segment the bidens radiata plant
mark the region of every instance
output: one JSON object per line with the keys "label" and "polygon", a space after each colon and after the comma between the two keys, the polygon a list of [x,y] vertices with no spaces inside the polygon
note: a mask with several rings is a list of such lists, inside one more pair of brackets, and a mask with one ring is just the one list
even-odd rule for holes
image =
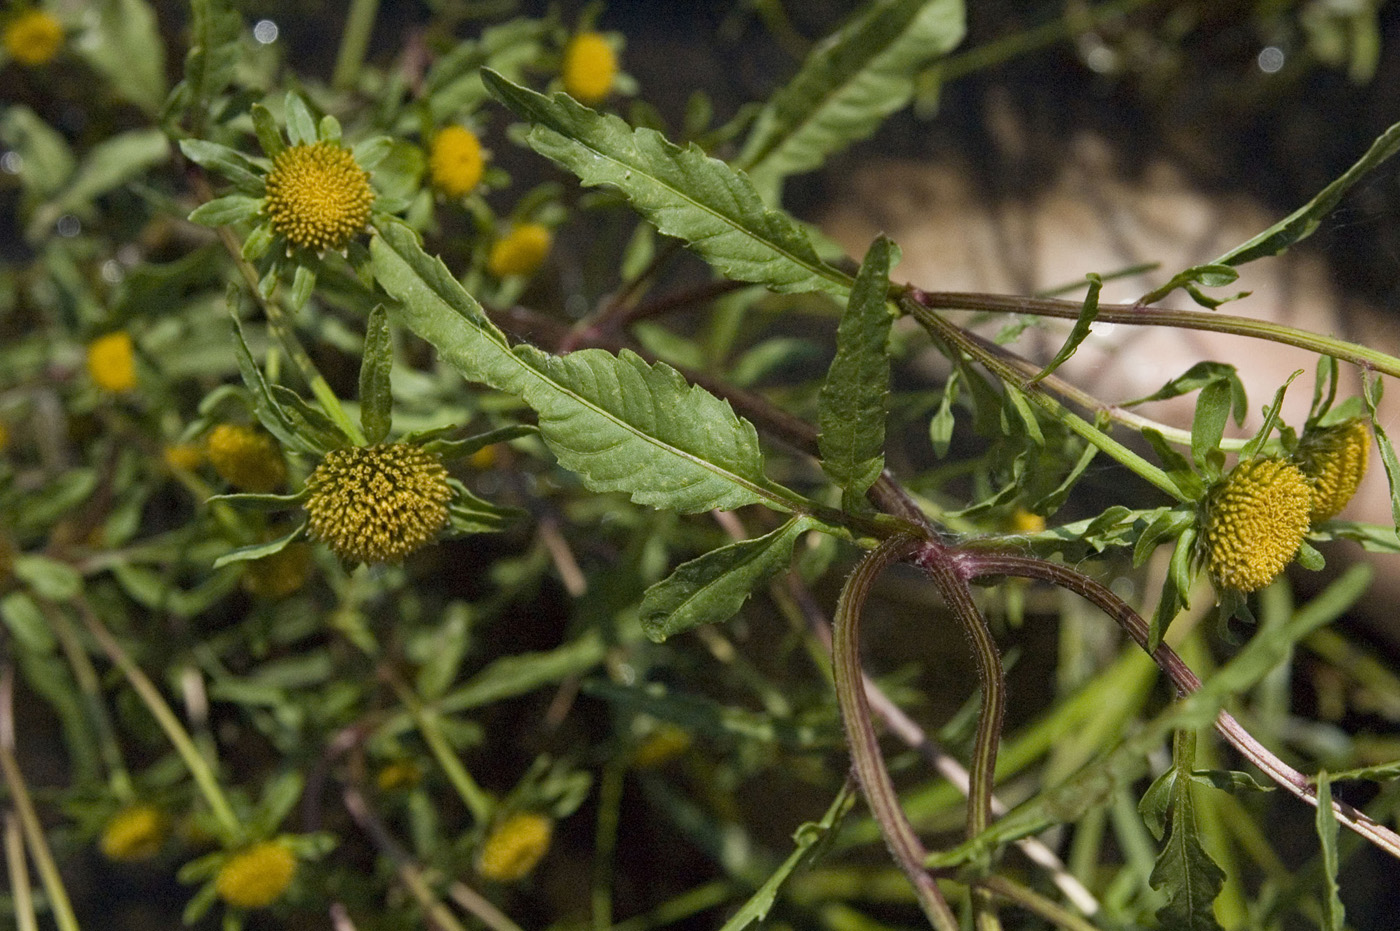
{"label": "bidens radiata plant", "polygon": [[[1,906],[17,927],[114,927],[123,901],[177,878],[185,923],[223,928],[751,928],[1282,929],[1302,919],[1338,931],[1355,840],[1395,858],[1397,676],[1338,624],[1370,580],[1359,552],[1400,553],[1395,525],[1344,519],[1375,448],[1393,486],[1400,468],[1376,406],[1400,359],[1339,339],[1216,309],[1241,266],[1296,245],[1400,145],[1396,127],[1294,214],[1204,266],[1154,271],[1161,285],[1128,306],[1099,300],[1115,269],[1085,270],[1073,297],[951,293],[899,277],[900,246],[883,235],[847,258],[784,207],[784,184],[869,141],[891,114],[959,105],[942,85],[1063,36],[1088,44],[1134,4],[1092,5],[1017,40],[965,51],[961,0],[865,0],[811,44],[777,4],[734,4],[722,33],[775,40],[786,75],[769,98],[721,107],[697,89],[674,124],[628,71],[650,51],[598,4],[533,16],[496,3],[430,3],[399,33],[373,0],[316,8],[316,27],[338,43],[324,73],[290,50],[302,19],[248,21],[230,0],[195,0],[178,22],[147,0],[116,0],[62,22],[63,4],[16,3],[3,20],[6,66],[28,95],[0,115],[1,161],[25,237],[0,273],[0,755],[10,889]],[[1286,386],[1253,409],[1233,365],[1201,358],[1147,399],[1097,397],[1060,370],[1097,326],[1223,331],[1314,353],[1313,399],[1303,424],[1285,421]],[[1234,28],[1319,36],[1322,4],[1279,4]],[[1195,394],[1189,429],[1157,421],[1147,403]],[[1325,556],[1354,566],[1312,581],[1316,594],[1296,605],[1287,577],[1323,568]],[[1049,317],[1069,321],[1043,358],[1017,336]],[[1383,739],[1354,733],[1353,709],[1389,728]]]}

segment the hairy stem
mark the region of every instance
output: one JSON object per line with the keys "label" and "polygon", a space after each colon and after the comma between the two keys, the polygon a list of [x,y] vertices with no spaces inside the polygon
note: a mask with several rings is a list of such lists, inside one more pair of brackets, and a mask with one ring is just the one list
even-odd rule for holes
{"label": "hairy stem", "polygon": [[928,854],[903,811],[881,755],[862,681],[859,648],[859,623],[862,609],[873,583],[886,567],[915,553],[921,544],[915,537],[900,535],[885,541],[857,565],[842,590],[835,613],[833,660],[837,696],[857,778],[891,853],[912,884],[925,915],[937,931],[958,931],[959,923],[930,873],[921,865]]}

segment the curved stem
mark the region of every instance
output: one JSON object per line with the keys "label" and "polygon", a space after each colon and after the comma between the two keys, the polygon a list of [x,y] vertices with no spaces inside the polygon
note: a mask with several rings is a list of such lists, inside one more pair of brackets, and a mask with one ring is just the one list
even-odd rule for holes
{"label": "curved stem", "polygon": [[[925,544],[913,560],[932,578],[949,610],[956,616],[972,646],[977,663],[982,695],[970,772],[967,818],[967,835],[970,840],[982,833],[991,823],[995,768],[1005,712],[1004,668],[994,639],[983,615],[973,599],[967,580],[958,573],[948,550],[935,544]],[[974,918],[979,931],[992,931],[1000,926],[993,910],[990,893],[985,889],[973,887]]]}
{"label": "curved stem", "polygon": [[901,807],[879,749],[862,680],[859,650],[859,624],[861,612],[873,583],[885,568],[915,553],[922,544],[915,536],[899,535],[886,540],[857,565],[843,587],[834,616],[833,664],[838,701],[853,761],[853,769],[892,855],[912,884],[925,915],[937,931],[959,931],[959,922],[929,872],[921,865],[928,854]]}
{"label": "curved stem", "polygon": [[[1069,567],[1026,556],[962,551],[952,556],[965,577],[971,579],[989,576],[1014,576],[1047,581],[1081,596],[1113,618],[1144,651],[1148,651],[1148,624],[1131,606],[1105,586]],[[1265,747],[1227,712],[1221,710],[1216,716],[1215,729],[1246,759],[1292,795],[1314,807],[1318,804],[1315,788],[1306,776],[1289,766]],[[1400,858],[1400,836],[1353,807],[1333,800],[1332,808],[1339,821],[1393,856]],[[1201,680],[1169,646],[1160,644],[1148,654],[1169,678],[1183,697],[1201,689]]]}
{"label": "curved stem", "polygon": [[[1268,321],[1212,312],[1168,309],[1122,304],[1100,304],[1096,322],[1146,326],[1166,326],[1250,337],[1293,346],[1336,358],[1395,377],[1400,377],[1400,359],[1357,344]],[[912,287],[905,293],[915,305],[931,310],[952,309],[1013,313],[1076,320],[1082,312],[1082,304],[1073,301],[958,292],[928,292]]]}

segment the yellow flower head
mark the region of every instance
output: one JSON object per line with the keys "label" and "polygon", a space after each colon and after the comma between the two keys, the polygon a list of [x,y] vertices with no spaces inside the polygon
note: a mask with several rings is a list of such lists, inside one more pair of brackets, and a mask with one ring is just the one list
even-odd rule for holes
{"label": "yellow flower head", "polygon": [[236,488],[246,492],[267,493],[279,487],[286,479],[286,466],[278,447],[270,436],[249,426],[238,424],[220,424],[213,429],[207,437],[205,446],[208,459],[220,477]]}
{"label": "yellow flower head", "polygon": [[1260,458],[1239,463],[1210,493],[1206,500],[1203,536],[1207,567],[1212,577],[1222,586],[1246,593],[1261,589],[1279,575],[1296,554],[1309,527],[1312,494],[1306,477],[1297,467],[1279,458]]}
{"label": "yellow flower head", "polygon": [[553,821],[543,814],[524,812],[514,814],[501,821],[490,831],[478,855],[477,870],[482,877],[497,882],[515,882],[529,874],[548,850],[551,841]]}
{"label": "yellow flower head", "polygon": [[562,78],[565,91],[581,103],[593,104],[603,101],[610,94],[617,72],[616,56],[611,46],[601,34],[594,32],[583,32],[573,37],[565,47],[562,65]]}
{"label": "yellow flower head", "polygon": [[1018,507],[1011,516],[1010,521],[1012,532],[1019,534],[1036,534],[1044,531],[1046,527],[1045,517]]}
{"label": "yellow flower head", "polygon": [[228,859],[216,876],[215,885],[217,893],[227,904],[248,909],[266,907],[281,897],[291,883],[297,868],[296,856],[286,845],[275,841],[265,841],[244,849]]}
{"label": "yellow flower head", "polygon": [[306,481],[310,494],[306,502],[312,536],[326,543],[339,558],[352,563],[396,562],[433,540],[449,519],[447,503],[453,495],[447,473],[438,456],[405,442],[364,447],[348,447],[329,452]]}
{"label": "yellow flower head", "polygon": [[294,542],[275,553],[247,562],[242,581],[244,589],[254,596],[274,600],[284,598],[294,593],[305,584],[311,564],[311,548],[308,544]]}
{"label": "yellow flower head", "polygon": [[488,271],[498,279],[514,275],[523,276],[531,274],[542,264],[550,249],[552,237],[548,228],[538,223],[526,223],[516,227],[504,237],[494,243],[489,254],[487,265]]}
{"label": "yellow flower head", "polygon": [[64,33],[61,23],[49,13],[36,9],[30,9],[15,16],[4,26],[3,43],[8,55],[21,64],[30,67],[43,65],[53,59],[62,45]]}
{"label": "yellow flower head", "polygon": [[87,368],[92,381],[102,390],[115,393],[128,391],[136,387],[136,376],[133,344],[130,335],[124,331],[116,331],[100,337],[88,344],[86,358]]}
{"label": "yellow flower head", "polygon": [[192,471],[198,468],[205,460],[204,450],[198,443],[182,443],[166,447],[164,451],[164,458],[167,465],[174,470]]}
{"label": "yellow flower head", "polygon": [[1314,523],[1329,519],[1340,513],[1355,493],[1367,469],[1371,439],[1370,428],[1363,419],[1353,418],[1340,423],[1305,433],[1294,458],[1312,486],[1313,493],[1311,519]]}
{"label": "yellow flower head", "polygon": [[680,756],[692,746],[692,736],[678,726],[667,724],[659,727],[638,746],[633,756],[633,762],[636,767],[643,769],[658,768]]}
{"label": "yellow flower head", "polygon": [[9,442],[10,433],[8,428],[4,422],[0,420],[0,452],[5,449]]}
{"label": "yellow flower head", "polygon": [[430,174],[433,184],[450,197],[460,197],[472,191],[480,182],[484,172],[485,156],[479,138],[471,131],[459,125],[451,125],[439,132],[432,142],[429,161]]}
{"label": "yellow flower head", "polygon": [[287,148],[278,155],[266,179],[266,210],[275,232],[282,235],[292,244],[320,252],[343,249],[357,235],[366,230],[375,196],[370,184],[370,174],[359,167],[351,151],[333,142],[321,141],[313,144],[299,144]]}
{"label": "yellow flower head", "polygon": [[104,827],[99,842],[99,849],[107,859],[118,862],[137,862],[149,859],[158,853],[164,842],[169,823],[165,815],[157,807],[142,804],[127,808],[113,816]]}
{"label": "yellow flower head", "polygon": [[397,790],[411,788],[421,781],[423,774],[422,770],[414,760],[402,759],[387,764],[380,769],[376,776],[376,784],[381,792],[392,792]]}

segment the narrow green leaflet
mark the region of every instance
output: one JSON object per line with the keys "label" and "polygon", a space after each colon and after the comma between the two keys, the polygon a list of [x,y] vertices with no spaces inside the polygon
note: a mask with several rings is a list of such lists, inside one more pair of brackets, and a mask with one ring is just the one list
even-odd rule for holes
{"label": "narrow green leaflet", "polygon": [[1370,419],[1371,426],[1378,446],[1391,493],[1392,515],[1396,528],[1400,530],[1400,461],[1388,436],[1377,416],[1377,407],[1381,400],[1384,384],[1383,380],[1373,373],[1363,374],[1363,395]]}
{"label": "narrow green leaflet", "polygon": [[838,794],[821,820],[815,823],[808,822],[800,826],[794,835],[795,849],[750,898],[722,927],[719,931],[742,931],[756,922],[762,922],[767,916],[783,883],[798,869],[817,857],[833,836],[841,820],[853,805],[856,796],[849,781]]}
{"label": "narrow green leaflet", "polygon": [[1324,931],[1343,931],[1345,923],[1345,911],[1340,898],[1337,878],[1339,869],[1338,835],[1339,827],[1332,805],[1331,781],[1325,769],[1317,774],[1317,804],[1315,822],[1321,845],[1324,880],[1326,889],[1322,902],[1323,907]]}
{"label": "narrow green leaflet", "polygon": [[539,413],[541,435],[564,467],[579,473],[591,490],[627,492],[637,503],[689,513],[761,502],[788,511],[800,498],[767,480],[754,425],[738,418],[727,403],[688,383],[670,366],[649,363],[629,351],[617,356],[602,350],[583,350],[558,359],[525,345],[512,349],[473,299],[438,260],[424,254],[410,229],[387,223],[370,244],[376,279],[398,301],[389,310],[390,316],[433,345],[463,376],[520,397]]}
{"label": "narrow green leaflet", "polygon": [[1048,364],[1028,382],[1028,386],[1036,384],[1055,371],[1074,354],[1079,346],[1088,336],[1098,313],[1099,296],[1103,283],[1102,277],[1092,273],[1086,276],[1089,282],[1089,288],[1083,303],[1083,308],[1064,344]]}
{"label": "narrow green leaflet", "polygon": [[890,375],[888,340],[893,318],[887,298],[890,268],[898,259],[898,247],[882,235],[872,244],[861,267],[837,332],[837,349],[820,393],[819,415],[821,468],[843,489],[843,505],[848,509],[857,509],[865,492],[875,482],[884,466],[883,454]]}
{"label": "narrow green leaflet", "polygon": [[610,185],[620,190],[637,210],[665,234],[683,240],[706,261],[731,279],[762,284],[777,292],[826,292],[844,301],[852,279],[821,261],[808,235],[789,215],[766,207],[748,177],[692,145],[681,149],[652,129],[633,129],[615,115],[595,113],[561,92],[547,97],[515,84],[487,69],[481,73],[488,90],[520,116],[534,124],[525,138],[536,151],[577,175],[584,186]]}
{"label": "narrow green leaflet", "polygon": [[231,0],[191,0],[190,49],[185,60],[184,79],[171,95],[165,106],[164,120],[177,121],[182,110],[189,110],[198,124],[207,119],[212,98],[221,92],[230,80],[242,50],[238,37],[242,27],[241,17],[232,9]]}
{"label": "narrow green leaflet", "polygon": [[[1156,913],[1161,926],[1179,931],[1219,931],[1220,927],[1214,916],[1213,903],[1223,886],[1224,873],[1209,857],[1200,842],[1194,808],[1192,770],[1195,736],[1189,733],[1177,735],[1178,756],[1176,769],[1178,774],[1172,785],[1171,834],[1150,875],[1150,885],[1168,894],[1168,902]],[[1181,754],[1183,744],[1189,745],[1189,753]]]}
{"label": "narrow green leaflet", "polygon": [[380,443],[387,436],[391,428],[392,404],[390,373],[393,361],[391,337],[387,313],[382,306],[376,306],[368,318],[359,381],[360,421],[367,440],[370,444]]}
{"label": "narrow green leaflet", "polygon": [[237,548],[226,553],[214,561],[212,568],[217,569],[234,562],[255,560],[276,554],[301,537],[306,528],[304,522],[282,537],[270,541],[257,543]]}
{"label": "narrow green leaflet", "polygon": [[681,565],[672,575],[647,590],[639,610],[643,629],[653,641],[662,642],[674,634],[705,624],[726,621],[737,613],[754,588],[788,566],[798,537],[812,525],[808,519],[798,516],[767,535],[722,547]]}
{"label": "narrow green leaflet", "polygon": [[1400,150],[1400,122],[1386,130],[1359,160],[1328,185],[1311,200],[1288,217],[1216,259],[1211,264],[1237,266],[1256,259],[1279,254],[1314,231],[1324,217],[1334,209],[1346,191],[1364,176]]}
{"label": "narrow green leaflet", "polygon": [[759,115],[738,161],[762,186],[768,179],[817,169],[829,155],[873,133],[888,115],[906,106],[913,96],[916,73],[932,60],[950,50],[962,39],[965,30],[963,0],[876,0],[842,29],[815,46],[792,81],[769,100]]}

